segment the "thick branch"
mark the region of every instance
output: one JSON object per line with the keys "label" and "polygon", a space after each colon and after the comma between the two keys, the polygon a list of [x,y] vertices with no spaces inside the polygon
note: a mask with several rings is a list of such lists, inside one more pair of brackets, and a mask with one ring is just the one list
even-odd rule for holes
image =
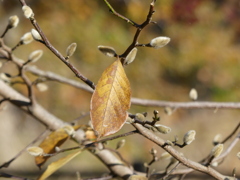
{"label": "thick branch", "polygon": [[[133,170],[131,169],[127,166],[119,162],[119,160],[111,151],[107,150],[103,150],[95,154],[113,173],[117,175],[122,177],[126,177],[133,173]],[[36,102],[34,107],[28,107],[33,109],[30,115],[32,116],[51,129],[54,130],[58,129],[66,124],[61,120],[56,117],[50,113],[37,103]],[[29,101],[29,99],[19,93],[5,83],[1,80],[0,81],[0,95],[7,99],[15,105],[16,105],[23,110],[28,113],[29,113],[25,106],[21,106],[16,102],[26,102],[24,103],[19,103],[21,104],[28,105]],[[82,130],[78,130],[75,135],[75,137],[80,143],[84,138],[85,134]]]}

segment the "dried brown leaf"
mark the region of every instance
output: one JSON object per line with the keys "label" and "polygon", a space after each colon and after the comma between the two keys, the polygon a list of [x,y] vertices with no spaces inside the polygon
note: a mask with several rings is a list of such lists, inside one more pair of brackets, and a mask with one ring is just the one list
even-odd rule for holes
{"label": "dried brown leaf", "polygon": [[[67,140],[69,136],[65,129],[64,130],[64,126],[63,128],[57,130],[48,135],[41,143],[39,146],[41,148],[42,148],[45,154],[52,154],[56,152],[55,149],[55,147],[59,147]],[[41,168],[41,166],[52,156],[38,156],[36,157],[35,158],[35,162],[38,167]],[[75,130],[79,129],[80,126],[75,126],[73,127]]]}
{"label": "dried brown leaf", "polygon": [[44,172],[38,179],[39,180],[43,180],[50,176],[52,174],[57,170],[67,163],[79,154],[82,152],[80,151],[76,151],[78,152],[75,152],[66,156],[67,157],[64,157],[50,164],[46,170]]}
{"label": "dried brown leaf", "polygon": [[127,111],[130,107],[130,103],[131,93],[130,84],[124,70],[122,65],[119,59],[118,59],[105,70],[102,75],[100,79],[92,96],[91,103],[91,108],[90,112],[93,128],[98,134],[98,138],[105,136],[110,135],[120,130],[126,120],[127,116]]}

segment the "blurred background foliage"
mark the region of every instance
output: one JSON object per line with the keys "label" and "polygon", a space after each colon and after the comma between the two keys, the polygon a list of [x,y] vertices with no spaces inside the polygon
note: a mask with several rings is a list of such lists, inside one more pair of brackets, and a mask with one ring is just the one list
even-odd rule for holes
{"label": "blurred background foliage", "polygon": [[[171,38],[171,42],[166,46],[158,50],[150,48],[138,48],[138,53],[134,62],[125,68],[126,72],[131,84],[133,97],[173,101],[190,101],[188,95],[191,88],[195,88],[198,92],[200,101],[229,101],[238,102],[240,98],[240,77],[239,73],[240,63],[240,5],[239,0],[158,0],[156,4],[153,19],[158,24],[152,24],[142,31],[139,43],[148,43],[153,38],[159,36],[167,36]],[[104,1],[88,0],[75,0],[67,1],[63,0],[53,1],[26,0],[33,10],[39,24],[50,41],[61,53],[65,54],[67,46],[73,42],[78,44],[77,50],[70,60],[79,70],[83,74],[96,84],[103,70],[115,60],[101,54],[97,49],[97,45],[105,45],[114,47],[118,54],[122,54],[131,42],[135,32],[135,28],[110,13]],[[197,146],[186,147],[190,158],[197,159],[207,154],[204,149],[211,149],[212,138],[218,133],[229,134],[239,120],[235,117],[240,113],[236,110],[218,110],[216,114],[211,110],[178,110],[171,116],[166,115],[162,109],[158,109],[165,124],[172,127],[174,134],[183,135],[188,129],[196,129],[200,136],[197,143],[208,144],[206,147],[202,147],[197,154],[193,150]],[[46,82],[50,89],[45,92],[36,92],[37,99],[44,107],[57,116],[67,121],[71,121],[83,112],[88,112],[91,94],[56,82]],[[17,14],[21,20],[18,27],[10,31],[5,38],[6,44],[12,47],[17,43],[22,35],[32,29],[30,22],[22,15],[20,3],[16,0],[2,0],[0,4],[0,32],[3,32],[9,16]],[[34,42],[29,45],[23,46],[17,49],[14,54],[19,57],[26,60],[31,51],[38,49],[44,49],[44,55],[36,64],[40,69],[57,73],[69,78],[75,78],[71,71],[40,43]],[[145,19],[148,12],[150,0],[109,0],[116,11],[138,23],[142,23]],[[151,157],[142,157],[142,152],[136,152],[135,146],[141,144],[143,140],[134,138],[135,144],[129,142],[125,154],[130,161],[136,158],[143,159]],[[152,107],[131,106],[130,113],[147,111],[151,119]],[[8,62],[0,71],[14,74],[14,66]],[[26,89],[20,85],[15,88],[26,95]],[[228,174],[236,164],[226,170]],[[142,148],[145,153],[149,151],[150,145],[148,149]],[[218,120],[218,128],[212,129],[216,124]],[[166,137],[173,138],[173,134]],[[30,76],[34,80],[36,76]]]}

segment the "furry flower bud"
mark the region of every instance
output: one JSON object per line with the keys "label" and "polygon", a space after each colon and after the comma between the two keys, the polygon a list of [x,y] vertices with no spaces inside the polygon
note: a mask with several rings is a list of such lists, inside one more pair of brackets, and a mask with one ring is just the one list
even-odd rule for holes
{"label": "furry flower bud", "polygon": [[75,135],[75,131],[73,127],[69,125],[67,125],[63,127],[64,131],[70,136],[74,136]]}
{"label": "furry flower bud", "polygon": [[126,140],[125,139],[121,139],[123,140],[118,141],[116,148],[116,150],[119,149],[125,145]]}
{"label": "furry flower bud", "polygon": [[159,37],[157,37],[151,40],[149,44],[150,44],[150,46],[156,49],[160,48],[166,45],[170,42],[170,38],[169,37],[161,36]]}
{"label": "furry flower bud", "polygon": [[48,90],[48,86],[46,84],[42,83],[38,83],[36,86],[39,91],[42,92],[47,91]]}
{"label": "furry flower bud", "polygon": [[189,93],[189,96],[191,100],[197,100],[198,96],[198,94],[196,90],[197,89],[192,88]]}
{"label": "furry flower bud", "polygon": [[215,146],[214,146],[211,152],[211,155],[215,158],[219,156],[222,152],[223,150],[223,146],[224,148],[223,144],[219,144]]}
{"label": "furry flower bud", "polygon": [[18,23],[19,23],[19,19],[18,16],[14,15],[14,16],[9,17],[8,27],[10,28],[14,28],[17,27]]}
{"label": "furry flower bud", "polygon": [[43,51],[41,50],[37,50],[35,51],[34,51],[29,55],[28,60],[31,62],[35,62],[39,60],[42,56],[43,55]]}
{"label": "furry flower bud", "polygon": [[25,5],[22,7],[22,10],[24,14],[24,16],[28,19],[31,17],[35,16],[34,15],[32,10],[29,6]]}
{"label": "furry flower bud", "polygon": [[114,48],[108,46],[104,46],[100,45],[99,47],[98,45],[98,48],[101,52],[107,56],[111,57],[115,57],[117,55]]}
{"label": "furry flower bud", "polygon": [[188,144],[192,143],[193,140],[195,140],[196,131],[195,130],[191,130],[187,132],[184,136],[183,140],[186,145],[190,145]]}
{"label": "furry flower bud", "polygon": [[36,41],[42,41],[42,38],[37,30],[33,29],[32,28],[31,33],[33,37]]}
{"label": "furry flower bud", "polygon": [[158,124],[154,126],[157,130],[159,132],[165,134],[167,134],[171,132],[171,128],[163,125]]}
{"label": "furry flower bud", "polygon": [[127,65],[133,62],[136,56],[137,52],[137,48],[133,48],[129,53],[125,59],[123,64],[126,65]]}
{"label": "furry flower bud", "polygon": [[22,36],[20,40],[22,44],[28,44],[32,42],[33,41],[33,37],[31,32],[27,32],[29,33],[26,33]]}
{"label": "furry flower bud", "polygon": [[28,153],[33,156],[40,156],[44,154],[44,153],[43,149],[39,147],[33,147],[35,146],[27,148]]}
{"label": "furry flower bud", "polygon": [[69,57],[73,55],[76,49],[77,45],[76,43],[73,43],[69,45],[66,50],[67,57]]}

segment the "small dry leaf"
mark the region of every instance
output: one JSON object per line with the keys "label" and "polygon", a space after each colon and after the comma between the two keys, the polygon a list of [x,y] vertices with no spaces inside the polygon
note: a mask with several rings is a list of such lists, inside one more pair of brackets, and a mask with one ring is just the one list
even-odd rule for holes
{"label": "small dry leaf", "polygon": [[44,152],[42,148],[38,147],[30,147],[28,148],[27,149],[28,153],[33,156],[40,156],[44,154]]}
{"label": "small dry leaf", "polygon": [[50,164],[46,170],[44,172],[38,179],[39,180],[44,180],[51,175],[60,168],[64,165],[68,163],[68,162],[74,158],[79,154],[82,152],[80,151],[76,151],[78,152],[75,152],[66,156],[67,157],[64,157]]}
{"label": "small dry leaf", "polygon": [[122,65],[119,59],[118,59],[107,68],[103,73],[100,79],[92,96],[90,112],[92,125],[94,130],[98,133],[98,138],[105,136],[110,135],[120,130],[127,118],[127,111],[130,107],[131,91],[129,82]]}
{"label": "small dry leaf", "polygon": [[[44,139],[39,146],[41,148],[44,150],[45,154],[52,154],[56,152],[56,151],[55,147],[59,147],[67,140],[69,136],[66,131],[62,128],[53,132]],[[41,168],[41,166],[51,157],[49,156],[38,156],[35,158],[35,162],[38,167]],[[81,126],[75,126],[74,129],[76,130]]]}

